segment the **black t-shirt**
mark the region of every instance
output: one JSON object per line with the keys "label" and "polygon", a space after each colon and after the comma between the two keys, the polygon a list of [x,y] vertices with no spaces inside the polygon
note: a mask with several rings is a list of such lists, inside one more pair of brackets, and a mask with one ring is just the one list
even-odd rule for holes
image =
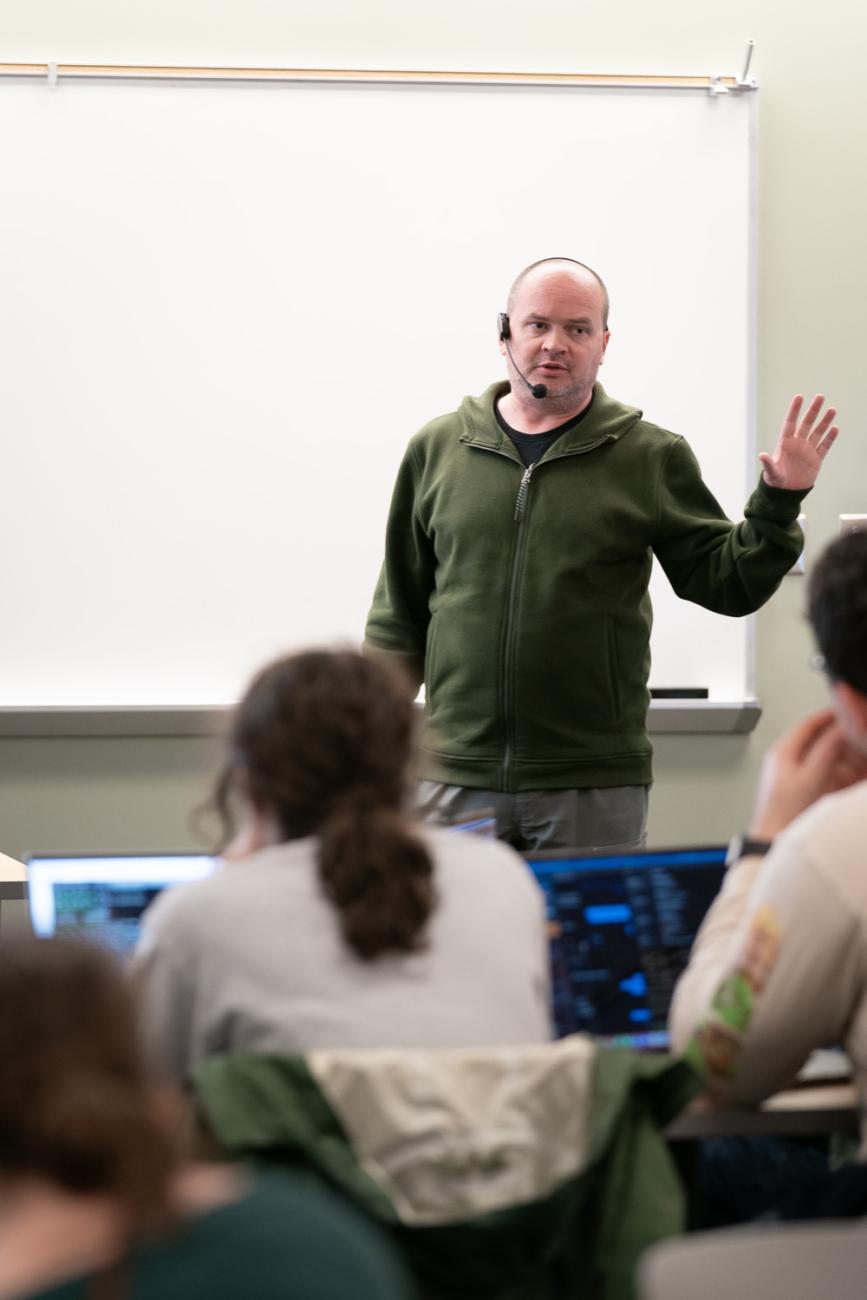
{"label": "black t-shirt", "polygon": [[592,406],[592,400],[580,413],[554,429],[537,434],[529,434],[513,429],[502,416],[496,403],[494,407],[497,422],[514,444],[525,466],[535,465],[559,437],[576,426],[585,418]]}

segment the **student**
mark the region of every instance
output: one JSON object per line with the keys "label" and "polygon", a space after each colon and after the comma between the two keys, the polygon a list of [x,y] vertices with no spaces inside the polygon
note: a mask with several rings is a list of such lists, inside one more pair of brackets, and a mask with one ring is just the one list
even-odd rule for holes
{"label": "student", "polygon": [[135,962],[149,1047],[178,1080],[206,1055],[236,1051],[293,1053],[319,1047],[485,1046],[536,1043],[550,1038],[547,939],[542,895],[525,865],[510,848],[469,833],[414,827],[404,814],[413,746],[414,709],[407,685],[390,667],[350,651],[313,651],[277,661],[257,675],[237,711],[215,800],[228,839],[234,829],[231,811],[237,805],[240,822],[223,870],[206,881],[164,893],[147,913]]}
{"label": "student", "polygon": [[[863,1114],[867,1083],[867,779],[867,533],[852,533],[835,540],[816,564],[809,586],[808,611],[834,707],[803,720],[772,748],[766,759],[749,834],[701,928],[688,965],[677,986],[670,1016],[671,1039],[704,1072],[710,1092],[730,1102],[755,1102],[788,1084],[813,1048],[843,1042],[852,1061]],[[862,1129],[862,1157],[867,1156],[867,1133]]]}
{"label": "student", "polygon": [[275,1175],[256,1183],[234,1166],[181,1164],[177,1150],[175,1113],[164,1088],[159,1095],[144,1074],[130,988],[106,953],[65,939],[5,943],[0,950],[0,1300],[125,1300],[234,1300],[245,1294],[260,1300],[347,1300],[408,1300],[409,1291],[380,1241],[333,1197]]}

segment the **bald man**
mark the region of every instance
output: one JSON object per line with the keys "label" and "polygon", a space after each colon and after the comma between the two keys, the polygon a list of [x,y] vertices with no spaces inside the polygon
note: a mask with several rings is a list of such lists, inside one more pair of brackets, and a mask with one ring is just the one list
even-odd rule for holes
{"label": "bald man", "polygon": [[514,281],[497,327],[508,378],[424,427],[410,442],[399,472],[387,525],[385,558],[365,632],[368,649],[396,658],[426,690],[426,732],[420,772],[422,812],[441,823],[492,808],[502,837],[525,849],[570,847],[595,850],[638,846],[644,842],[652,749],[646,730],[651,613],[647,587],[654,553],[679,596],[726,615],[745,615],[762,606],[801,551],[798,510],[837,434],[833,411],[817,396],[802,415],[802,398],[792,399],[774,454],[761,454],[762,475],[739,524],[729,521],[702,480],[697,461],[684,439],[644,420],[640,411],[611,399],[596,379],[609,342],[607,290],[594,270],[569,258],[549,258],[525,268]]}

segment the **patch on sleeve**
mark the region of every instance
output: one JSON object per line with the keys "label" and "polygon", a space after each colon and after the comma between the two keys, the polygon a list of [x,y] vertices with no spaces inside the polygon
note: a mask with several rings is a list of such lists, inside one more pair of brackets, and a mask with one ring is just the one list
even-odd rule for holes
{"label": "patch on sleeve", "polygon": [[728,1077],[732,1074],[740,1043],[739,1037],[729,1031],[722,1025],[708,1019],[701,1024],[688,1043],[685,1055],[694,1068],[708,1080]]}
{"label": "patch on sleeve", "polygon": [[711,1002],[709,1013],[692,1036],[686,1050],[687,1059],[704,1075],[710,1088],[731,1078],[735,1072],[742,1043],[752,1021],[757,999],[765,987],[778,958],[781,946],[781,926],[773,910],[763,906],[754,917],[735,968],[719,985]]}

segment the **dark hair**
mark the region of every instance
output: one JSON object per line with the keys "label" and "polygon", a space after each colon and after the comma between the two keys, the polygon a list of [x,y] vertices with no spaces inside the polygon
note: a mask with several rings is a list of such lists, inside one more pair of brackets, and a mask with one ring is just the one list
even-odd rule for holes
{"label": "dark hair", "polygon": [[158,1115],[153,1090],[146,1075],[140,1051],[131,992],[115,960],[94,947],[64,939],[4,941],[0,949],[0,1171],[4,1175],[38,1175],[73,1193],[99,1193],[114,1196],[126,1212],[131,1233],[164,1225],[171,1219],[170,1184],[177,1167],[177,1151],[168,1121]]}
{"label": "dark hair", "polygon": [[507,312],[511,313],[518,288],[526,277],[537,268],[551,264],[565,264],[579,267],[590,274],[597,282],[601,290],[603,299],[602,312],[603,329],[607,331],[610,306],[608,291],[604,282],[595,270],[583,263],[572,258],[557,256],[543,258],[525,267],[514,280],[509,290],[507,302]]}
{"label": "dark hair", "polygon": [[435,904],[431,859],[403,815],[414,736],[414,707],[408,681],[382,662],[348,651],[308,651],[276,661],[257,675],[237,709],[230,737],[230,760],[219,779],[214,798],[226,838],[232,833],[231,797],[238,787],[253,806],[274,816],[286,840],[315,834],[318,839],[318,865],[323,888],[339,912],[343,938],[358,956],[368,961],[390,951],[411,952],[423,946],[422,933]]}
{"label": "dark hair", "polygon": [[842,535],[828,546],[815,565],[808,584],[808,616],[829,676],[847,684],[867,695],[867,531],[853,531]]}

